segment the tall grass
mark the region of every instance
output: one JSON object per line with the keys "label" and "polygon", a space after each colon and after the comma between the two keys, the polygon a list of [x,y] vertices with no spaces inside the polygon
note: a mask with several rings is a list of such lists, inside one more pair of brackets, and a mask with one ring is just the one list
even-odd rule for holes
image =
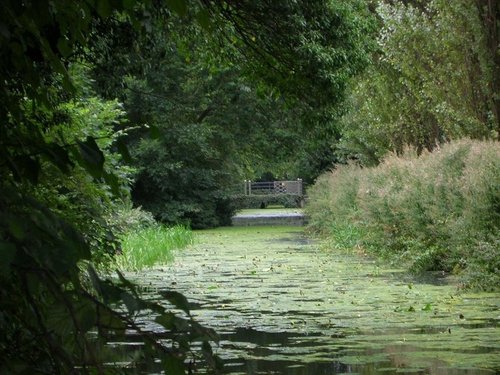
{"label": "tall grass", "polygon": [[450,143],[435,151],[418,156],[410,149],[403,156],[390,155],[377,167],[364,169],[354,165],[343,166],[322,176],[315,185],[308,191],[310,202],[306,210],[310,217],[310,227],[332,238],[346,232],[346,228],[357,236],[357,241],[349,240],[374,253],[400,262],[414,271],[441,270],[461,273],[468,285],[485,288],[500,285],[500,146],[499,142],[462,140]]}
{"label": "tall grass", "polygon": [[158,225],[155,225],[144,228],[139,228],[125,234],[122,239],[122,253],[116,256],[116,263],[117,267],[123,270],[140,270],[157,264],[166,263],[172,260],[174,250],[184,248],[193,242],[192,231],[182,226],[168,227]]}

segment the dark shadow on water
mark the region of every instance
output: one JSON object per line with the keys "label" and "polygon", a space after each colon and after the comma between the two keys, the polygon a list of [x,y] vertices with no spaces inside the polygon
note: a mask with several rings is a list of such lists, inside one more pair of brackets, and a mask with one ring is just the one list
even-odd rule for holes
{"label": "dark shadow on water", "polygon": [[300,363],[292,361],[277,361],[255,360],[246,360],[243,362],[235,360],[234,362],[228,362],[226,366],[226,373],[239,373],[251,375],[264,374],[278,374],[301,375],[321,375],[345,373],[353,373],[351,366],[335,361],[322,363]]}
{"label": "dark shadow on water", "polygon": [[[493,370],[449,368],[442,363],[433,359],[427,368],[406,368],[405,353],[411,353],[419,349],[409,346],[392,350],[390,345],[383,349],[367,349],[358,351],[350,349],[340,343],[347,343],[344,335],[340,335],[333,340],[331,345],[325,345],[322,332],[310,332],[306,334],[285,331],[267,332],[249,327],[239,327],[232,332],[221,335],[221,348],[239,351],[244,347],[244,357],[225,359],[225,374],[247,374],[251,375],[268,374],[315,375],[349,373],[366,375],[379,374],[430,374],[463,375],[486,375],[495,374]],[[358,364],[348,364],[340,358],[346,354],[346,350],[355,357],[366,358]],[[464,351],[469,353],[492,352],[495,348],[485,348],[479,350]],[[414,333],[430,333],[430,329],[426,327],[415,328]],[[439,369],[430,372],[430,367]],[[373,355],[379,359],[370,359]],[[393,333],[399,330],[388,330]]]}

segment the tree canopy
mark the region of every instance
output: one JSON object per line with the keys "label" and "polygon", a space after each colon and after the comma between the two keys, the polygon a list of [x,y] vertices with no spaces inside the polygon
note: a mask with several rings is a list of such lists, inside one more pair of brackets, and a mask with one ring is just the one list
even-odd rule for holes
{"label": "tree canopy", "polygon": [[[217,339],[215,333],[200,326],[192,319],[184,296],[164,291],[162,304],[141,300],[136,287],[119,273],[114,276],[105,270],[110,260],[119,250],[118,234],[110,219],[121,203],[129,200],[130,183],[137,201],[154,209],[161,220],[188,220],[196,226],[220,225],[225,197],[214,192],[226,182],[244,173],[255,162],[262,172],[270,164],[258,161],[277,140],[281,145],[278,158],[290,156],[287,146],[307,113],[331,111],[341,101],[347,79],[360,70],[367,60],[364,32],[370,28],[362,2],[343,1],[299,2],[249,2],[172,0],[167,2],[118,0],[70,2],[60,0],[22,1],[6,0],[0,18],[0,103],[0,175],[0,203],[1,313],[0,368],[2,372],[90,373],[114,371],[103,364],[120,360],[107,350],[107,341],[122,338],[126,329],[136,330],[144,344],[135,361],[152,368],[159,365],[169,373],[183,373],[200,360],[190,357],[189,342],[202,341],[203,363],[215,371],[219,364],[208,343]],[[174,334],[171,345],[163,345],[134,319],[138,311],[150,310],[158,324]],[[148,203],[149,189],[155,188],[156,202]],[[202,217],[196,213],[213,210],[217,215]],[[180,316],[172,313],[173,308],[184,312]],[[314,148],[314,139],[305,145]]]}
{"label": "tree canopy", "polygon": [[[217,340],[215,333],[195,323],[184,296],[166,290],[161,304],[142,300],[135,286],[120,274],[109,273],[113,257],[120,252],[120,208],[134,204],[150,210],[159,221],[205,227],[227,224],[231,215],[230,186],[238,181],[268,175],[284,178],[302,177],[309,183],[335,163],[354,159],[364,164],[376,164],[390,151],[399,152],[409,144],[420,151],[459,137],[498,138],[498,37],[496,26],[498,8],[493,0],[460,1],[264,0],[142,0],[90,0],[69,2],[64,0],[5,0],[0,15],[0,323],[0,373],[112,372],[105,364],[119,361],[105,344],[123,336],[126,329],[136,330],[145,344],[134,362],[170,373],[184,373],[200,362],[217,372],[219,363],[208,342]],[[163,345],[135,320],[137,312],[147,310],[166,331],[177,333],[169,345]],[[189,350],[192,341],[201,341],[200,359]]]}

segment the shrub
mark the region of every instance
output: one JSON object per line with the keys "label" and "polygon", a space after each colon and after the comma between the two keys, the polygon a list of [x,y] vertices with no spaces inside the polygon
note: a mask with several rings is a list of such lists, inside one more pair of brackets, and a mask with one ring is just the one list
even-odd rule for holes
{"label": "shrub", "polygon": [[356,198],[359,187],[359,175],[362,169],[357,166],[352,164],[347,166],[338,168],[333,171],[320,176],[317,181],[308,191],[309,201],[305,210],[309,217],[309,227],[315,231],[327,234],[336,229],[340,224],[353,219],[357,212],[357,208],[358,203]]}
{"label": "shrub", "polygon": [[310,228],[330,236],[339,231],[339,227],[350,225],[357,228],[358,242],[379,255],[403,261],[413,271],[439,270],[461,272],[475,286],[480,286],[488,280],[493,280],[499,261],[498,237],[500,222],[500,150],[498,142],[462,140],[447,144],[433,152],[426,152],[419,156],[412,150],[407,150],[402,156],[392,155],[377,167],[363,169],[354,165],[341,166],[331,173],[323,175],[309,191],[310,203],[306,210],[310,218]]}
{"label": "shrub", "polygon": [[107,220],[110,226],[115,229],[119,233],[124,233],[147,228],[156,225],[156,221],[154,218],[153,214],[139,207],[134,208],[130,202],[126,202],[120,207],[115,209],[114,211]]}

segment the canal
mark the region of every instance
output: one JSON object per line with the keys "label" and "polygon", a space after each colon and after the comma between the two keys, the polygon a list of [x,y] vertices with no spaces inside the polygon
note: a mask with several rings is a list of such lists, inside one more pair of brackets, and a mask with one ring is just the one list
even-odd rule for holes
{"label": "canal", "polygon": [[216,330],[221,338],[213,351],[224,360],[226,374],[282,374],[305,375],[334,374],[496,374],[500,372],[500,338],[498,326],[500,318],[500,296],[496,293],[473,293],[460,290],[454,280],[439,274],[421,278],[410,277],[404,270],[385,266],[362,254],[332,250],[304,235],[302,227],[234,227],[195,232],[197,244],[177,253],[174,263],[130,275],[151,293],[167,289],[179,291],[189,299],[193,316],[202,324]]}

